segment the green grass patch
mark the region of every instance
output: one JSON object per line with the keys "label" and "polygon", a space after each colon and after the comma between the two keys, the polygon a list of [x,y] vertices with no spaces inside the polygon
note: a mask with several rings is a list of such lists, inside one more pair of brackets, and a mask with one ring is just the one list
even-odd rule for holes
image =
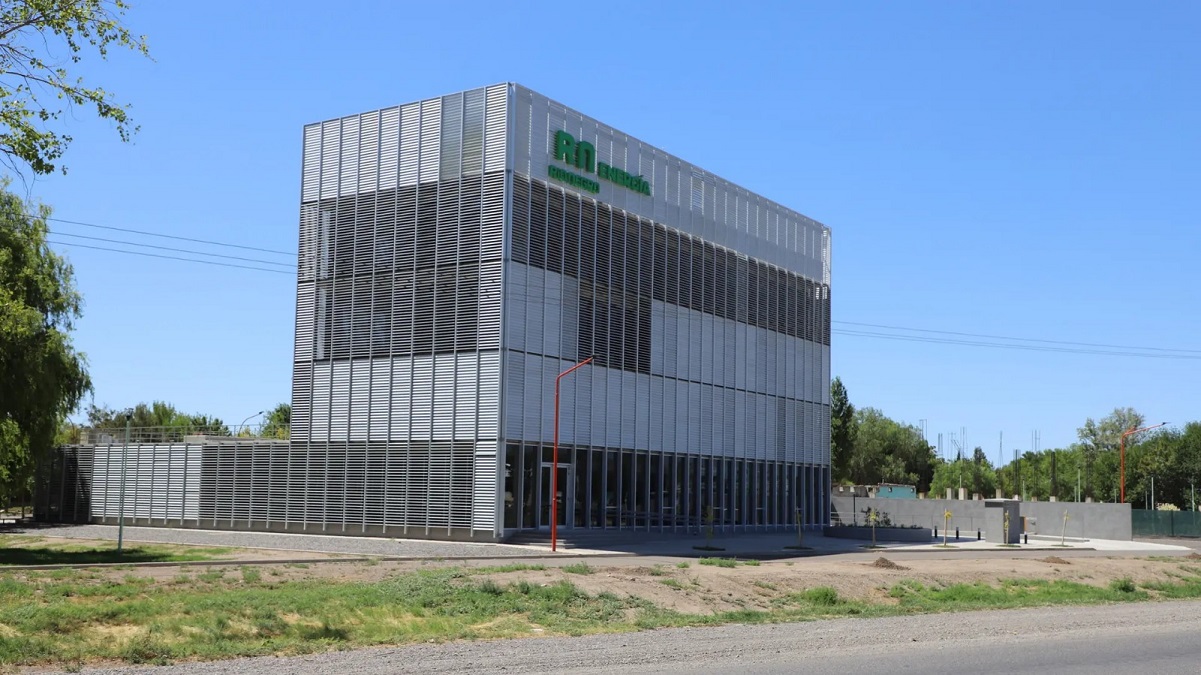
{"label": "green grass patch", "polygon": [[582,575],[592,575],[596,570],[584,562],[580,563],[577,563],[563,566],[561,569],[566,573]]}
{"label": "green grass patch", "polygon": [[16,539],[6,536],[1,541],[5,544],[0,550],[0,565],[84,565],[114,563],[166,562],[190,562],[214,560],[229,554],[235,549],[219,547],[203,547],[152,545],[126,546],[122,552],[117,552],[115,542],[100,544],[65,542],[48,542],[39,537]]}
{"label": "green grass patch", "polygon": [[698,564],[705,566],[712,566],[728,568],[733,568],[737,566],[737,561],[732,558],[721,558],[703,557],[698,560]]}
{"label": "green grass patch", "polygon": [[681,561],[676,564],[676,567],[680,569],[686,569],[690,568],[690,563],[689,563],[685,561]]}
{"label": "green grass patch", "polygon": [[1147,599],[1148,595],[1138,589],[1127,579],[1116,580],[1107,587],[1099,587],[1065,580],[1008,579],[995,586],[983,583],[955,584],[942,588],[927,587],[917,582],[905,582],[890,588],[890,596],[900,600],[900,608],[911,611],[931,612],[1028,607],[1069,604],[1093,604]]}
{"label": "green grass patch", "polygon": [[1176,583],[1168,582],[1152,582],[1143,584],[1142,587],[1148,590],[1154,591],[1161,597],[1168,599],[1188,599],[1201,598],[1201,577],[1191,576],[1193,577],[1180,577],[1180,581]]}
{"label": "green grass patch", "polygon": [[471,568],[470,572],[476,574],[489,574],[524,571],[543,571],[547,569],[546,565],[539,564],[517,563],[492,566],[484,566]]}
{"label": "green grass patch", "polygon": [[734,558],[725,558],[703,557],[698,560],[699,565],[713,566],[729,568],[733,568],[741,565],[746,566],[760,566],[761,562],[756,559],[739,560]]}
{"label": "green grass patch", "polygon": [[[0,574],[0,663],[11,668],[41,665],[72,669],[102,661],[149,664],[275,654],[290,655],[367,646],[513,637],[538,634],[575,635],[668,627],[812,620],[821,618],[892,616],[926,612],[1138,601],[1152,597],[1201,598],[1201,576],[1137,586],[1126,578],[1102,587],[1067,581],[1019,580],[938,587],[907,579],[888,588],[891,604],[844,598],[832,587],[817,587],[798,592],[776,592],[763,608],[700,614],[681,613],[640,598],[606,593],[590,595],[566,579],[502,584],[471,569],[436,567],[403,573],[378,582],[344,582],[328,579],[285,581],[244,569],[195,571],[162,580],[128,575],[121,579],[85,571]],[[661,577],[656,581],[676,590],[696,590],[699,579]],[[732,558],[706,558],[700,564],[732,567],[740,564]],[[758,588],[778,590],[766,581],[746,580]]]}

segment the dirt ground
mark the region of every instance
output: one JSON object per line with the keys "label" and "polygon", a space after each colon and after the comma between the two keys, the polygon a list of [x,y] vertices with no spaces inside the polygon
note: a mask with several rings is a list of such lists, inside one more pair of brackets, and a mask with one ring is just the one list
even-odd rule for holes
{"label": "dirt ground", "polygon": [[[138,542],[131,541],[126,544],[126,548],[135,548],[144,547],[184,554],[193,549],[204,553],[215,561],[249,561],[303,559],[323,560],[362,556],[348,556],[337,554],[316,552],[245,548]],[[111,550],[115,544],[110,540],[102,539],[85,539],[39,536],[6,535],[0,542],[7,548],[51,548],[66,547],[70,550],[91,547],[103,550]],[[207,553],[213,550],[227,548],[229,552],[218,554]]]}
{"label": "dirt ground", "polygon": [[[882,557],[872,562],[853,562],[828,558],[764,562],[757,566],[742,564],[732,568],[703,565],[692,559],[685,568],[672,564],[632,566],[606,565],[604,559],[587,561],[588,574],[572,573],[558,567],[504,571],[505,560],[463,567],[464,563],[428,561],[379,562],[374,560],[307,564],[255,565],[264,582],[322,579],[341,582],[373,582],[416,570],[443,567],[462,567],[470,579],[490,579],[500,585],[523,581],[546,586],[566,579],[592,595],[606,592],[643,598],[663,607],[687,613],[709,613],[728,610],[769,608],[772,599],[814,587],[827,586],[835,588],[841,597],[871,600],[878,603],[896,602],[888,596],[888,588],[906,579],[937,587],[960,583],[995,583],[1007,579],[1060,579],[1101,586],[1109,585],[1110,580],[1129,577],[1136,583],[1167,581],[1186,573],[1201,574],[1201,555],[1193,553],[1187,556],[1157,557],[1061,557],[997,559],[917,559],[896,563]],[[120,579],[133,575],[165,583],[216,572],[233,582],[244,573],[237,568],[181,564],[177,566],[91,570],[93,580]]]}

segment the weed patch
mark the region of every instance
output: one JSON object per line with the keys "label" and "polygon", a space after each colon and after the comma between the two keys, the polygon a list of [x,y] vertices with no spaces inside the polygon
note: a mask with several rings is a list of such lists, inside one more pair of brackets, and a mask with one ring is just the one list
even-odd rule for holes
{"label": "weed patch", "polygon": [[492,566],[484,566],[471,568],[471,572],[477,574],[490,574],[524,571],[543,571],[547,569],[545,565],[538,564],[518,563],[511,563],[511,564]]}

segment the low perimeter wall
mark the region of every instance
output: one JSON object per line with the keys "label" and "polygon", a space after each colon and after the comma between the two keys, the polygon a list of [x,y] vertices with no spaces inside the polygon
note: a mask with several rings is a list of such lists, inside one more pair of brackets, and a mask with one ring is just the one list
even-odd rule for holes
{"label": "low perimeter wall", "polygon": [[871,541],[874,537],[877,541],[900,542],[912,542],[929,543],[933,539],[931,530],[923,527],[919,529],[907,528],[876,528],[874,535],[871,527],[832,527],[828,526],[823,529],[826,537]]}
{"label": "low perimeter wall", "polygon": [[[960,528],[962,534],[985,529],[985,502],[976,500],[912,499],[883,499],[845,496],[832,498],[832,520],[836,522],[865,524],[864,510],[870,507],[887,514],[892,524],[899,526],[918,525],[922,527],[944,529],[944,511],[950,510],[953,514],[949,524],[949,529]],[[1068,515],[1066,533],[1068,537],[1125,540],[1132,540],[1132,512],[1129,504],[1061,502],[1019,502],[1020,515],[1027,520],[1026,533],[1056,536],[1063,534],[1063,516],[1066,509]]]}

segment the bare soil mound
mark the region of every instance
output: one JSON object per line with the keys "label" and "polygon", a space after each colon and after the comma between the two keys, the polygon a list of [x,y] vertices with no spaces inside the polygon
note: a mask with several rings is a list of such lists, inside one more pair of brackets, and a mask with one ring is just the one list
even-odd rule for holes
{"label": "bare soil mound", "polygon": [[895,570],[907,570],[908,568],[898,564],[884,557],[880,557],[872,563],[873,566],[879,568]]}
{"label": "bare soil mound", "polygon": [[1196,552],[1192,552],[1185,558],[1192,560],[1201,560],[1201,555]]}
{"label": "bare soil mound", "polygon": [[1068,560],[1055,556],[1051,556],[1042,559],[1041,558],[1042,562],[1054,564],[1067,565],[1071,564]]}

